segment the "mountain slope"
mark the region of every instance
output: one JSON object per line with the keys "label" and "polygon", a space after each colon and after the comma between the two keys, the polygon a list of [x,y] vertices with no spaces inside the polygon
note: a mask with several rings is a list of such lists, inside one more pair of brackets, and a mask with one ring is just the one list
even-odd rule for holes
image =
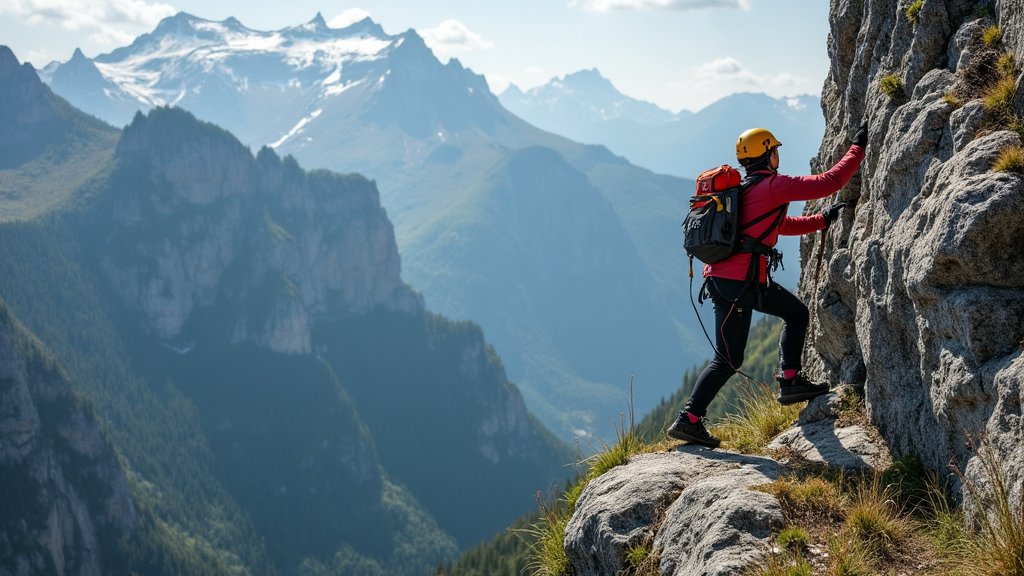
{"label": "mountain slope", "polygon": [[[179,13],[130,45],[94,59],[100,72],[137,97],[140,107],[173,103],[227,127],[245,142],[293,155],[308,166],[365,174],[379,184],[381,201],[393,221],[408,280],[419,289],[432,307],[448,316],[479,321],[524,392],[530,407],[562,435],[610,433],[626,400],[630,375],[635,375],[637,405],[650,406],[679,383],[682,367],[702,359],[709,352],[689,345],[693,339],[692,318],[679,304],[685,300],[685,274],[677,237],[690,182],[650,174],[597,147],[586,147],[530,126],[504,109],[481,78],[454,60],[441,65],[414,30],[390,36],[369,19],[337,31],[317,21],[272,32],[251,31],[232,19],[215,23]],[[493,199],[505,198],[504,208],[522,206],[525,215],[549,200],[535,190],[575,202],[550,207],[564,211],[542,221],[532,217],[504,223]],[[565,265],[546,268],[543,280],[533,268],[540,244],[545,254]],[[516,156],[520,150],[547,147],[562,160],[545,165],[537,154]],[[557,186],[546,181],[545,166],[558,166]],[[568,304],[580,308],[563,319],[553,312]],[[523,173],[505,179],[493,176],[510,167]],[[587,283],[584,289],[575,265],[586,269]],[[603,258],[587,253],[589,246],[604,252]],[[562,287],[562,294],[542,290],[548,286]]]}
{"label": "mountain slope", "polygon": [[[531,505],[534,491],[559,476],[568,451],[532,419],[480,332],[428,314],[418,296],[401,281],[395,239],[372,182],[358,176],[305,171],[266,148],[255,157],[231,135],[180,110],[160,108],[134,118],[109,158],[63,205],[32,220],[2,224],[0,295],[58,356],[110,427],[112,442],[124,459],[134,502],[150,511],[173,541],[193,540],[197,550],[235,571],[261,574],[360,568],[375,574],[415,574],[452,555],[456,548],[488,537]],[[418,430],[423,458],[438,471],[464,470],[467,476],[443,484],[402,463],[410,456],[402,444],[375,440],[392,425],[388,413],[408,414],[396,431]],[[350,362],[334,343],[368,334],[367,324],[375,330],[379,348]],[[410,366],[423,390],[445,389],[432,404],[410,394],[408,376],[380,374],[387,366]],[[35,76],[0,84],[14,92],[32,89]],[[471,522],[445,511],[461,507],[478,511]],[[487,507],[495,489],[507,495],[502,507]],[[434,431],[439,413],[449,425]],[[422,349],[415,357],[404,352],[412,345]]]}

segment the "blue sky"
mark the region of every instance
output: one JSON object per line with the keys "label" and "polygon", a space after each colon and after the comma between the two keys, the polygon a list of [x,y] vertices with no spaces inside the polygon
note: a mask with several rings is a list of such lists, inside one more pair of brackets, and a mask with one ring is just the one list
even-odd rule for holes
{"label": "blue sky", "polygon": [[314,0],[261,1],[157,0],[1,0],[0,5],[0,42],[11,47],[19,59],[41,66],[52,60],[67,60],[77,46],[90,58],[129,43],[136,36],[153,29],[161,18],[182,11],[215,21],[233,16],[252,29],[273,30],[310,21],[318,11],[335,27],[368,15],[393,34],[414,27],[443,60],[453,57],[485,77],[496,92],[513,82],[524,90],[580,69],[597,68],[625,94],[674,110],[697,110],[730,93],[752,91],[779,97],[800,94],[819,94],[827,71],[828,3],[817,0],[518,0],[514,2],[471,0],[358,0],[342,2]]}

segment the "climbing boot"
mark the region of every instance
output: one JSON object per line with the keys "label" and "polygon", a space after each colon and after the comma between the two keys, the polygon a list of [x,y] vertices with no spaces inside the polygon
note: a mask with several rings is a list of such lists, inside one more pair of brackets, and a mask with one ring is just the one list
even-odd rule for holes
{"label": "climbing boot", "polygon": [[676,419],[667,431],[668,435],[673,438],[691,443],[699,444],[713,448],[717,448],[722,443],[720,439],[710,434],[704,425],[703,417],[696,422],[691,422],[688,416],[685,412],[680,412]]}
{"label": "climbing boot", "polygon": [[780,386],[780,390],[778,398],[779,403],[783,405],[788,405],[812,399],[819,396],[829,393],[830,389],[829,384],[812,382],[802,375],[802,373],[798,373],[794,378],[787,379],[780,376],[776,378]]}

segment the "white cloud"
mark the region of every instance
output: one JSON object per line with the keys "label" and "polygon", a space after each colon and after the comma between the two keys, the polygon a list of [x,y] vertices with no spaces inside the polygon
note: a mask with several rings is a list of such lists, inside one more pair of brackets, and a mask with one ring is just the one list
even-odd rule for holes
{"label": "white cloud", "polygon": [[740,61],[732,57],[723,57],[683,70],[680,76],[666,84],[666,93],[674,96],[684,103],[684,108],[695,111],[729,94],[739,92],[761,92],[775,98],[787,97],[792,95],[814,93],[821,89],[819,83],[789,72],[759,74],[750,70]]}
{"label": "white cloud", "polygon": [[338,29],[347,27],[353,24],[371,16],[370,12],[360,8],[356,7],[347,9],[330,19],[327,23],[329,27]]}
{"label": "white cloud", "polygon": [[474,32],[461,22],[454,19],[448,19],[441,23],[437,27],[426,29],[420,31],[426,44],[433,50],[439,59],[446,60],[456,54],[478,50],[486,50],[493,47],[493,43]]}
{"label": "white cloud", "polygon": [[0,14],[10,14],[24,19],[29,25],[45,27],[58,27],[63,29],[90,32],[90,40],[105,43],[114,43],[133,39],[137,33],[151,29],[163,18],[174,15],[176,11],[172,5],[142,0],[5,0],[0,5]]}
{"label": "white cloud", "polygon": [[810,84],[810,80],[788,72],[760,75],[749,70],[737,59],[730,57],[724,57],[707,62],[692,70],[689,75],[700,85],[708,86],[717,83],[728,83],[745,85],[771,92],[776,92],[794,89],[806,89]]}
{"label": "white cloud", "polygon": [[606,12],[618,10],[663,10],[682,11],[711,8],[720,8],[750,10],[749,0],[570,0],[569,6],[599,12]]}

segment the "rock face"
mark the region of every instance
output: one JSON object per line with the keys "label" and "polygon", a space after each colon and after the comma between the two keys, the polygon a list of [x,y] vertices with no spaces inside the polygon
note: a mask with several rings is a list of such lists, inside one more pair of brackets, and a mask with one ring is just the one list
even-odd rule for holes
{"label": "rock face", "polygon": [[797,424],[778,436],[766,447],[770,451],[782,451],[794,455],[807,462],[820,463],[851,471],[869,471],[873,469],[883,469],[891,460],[886,447],[866,428],[859,424],[838,425],[837,421],[841,404],[840,395],[829,394],[812,400],[801,414]]}
{"label": "rock face", "polygon": [[140,519],[129,493],[127,482],[113,451],[92,413],[72,391],[67,380],[48,352],[17,325],[4,305],[0,305],[0,500],[3,512],[0,516],[0,574],[20,575],[25,574],[98,575],[107,573],[104,552],[110,552],[119,540],[133,534],[140,526]]}
{"label": "rock face", "polygon": [[[973,474],[977,464],[968,439],[986,435],[998,449],[1017,499],[1024,481],[1021,404],[1024,399],[1024,252],[1019,248],[1024,237],[1024,178],[1019,174],[992,171],[992,162],[1003,148],[1021,144],[1020,136],[981,103],[978,84],[991,83],[996,72],[982,60],[1005,53],[1016,55],[1015,114],[1024,115],[1024,92],[1019,63],[1024,62],[1024,1],[975,2],[959,0],[924,2],[915,26],[904,15],[905,4],[891,0],[835,0],[832,5],[829,51],[832,64],[822,99],[828,129],[816,163],[825,168],[844,151],[863,116],[869,120],[870,138],[860,174],[839,196],[856,204],[831,231],[821,278],[806,270],[799,289],[816,319],[809,353],[816,376],[864,388],[869,416],[898,456],[916,452],[930,468],[944,472],[951,461]],[[891,74],[903,81],[903,94],[886,95],[879,85],[882,78]],[[995,24],[1003,31],[1002,41],[989,47],[981,38],[981,31]],[[818,249],[816,238],[803,244],[804,259]],[[947,93],[963,101],[959,108],[950,103]]]}
{"label": "rock face", "polygon": [[661,550],[660,571],[666,575],[702,574],[711,575],[733,574],[758,558],[766,548],[770,537],[783,523],[781,508],[774,496],[749,489],[753,486],[767,484],[778,478],[780,466],[771,459],[711,451],[686,445],[677,451],[637,456],[625,465],[614,468],[588,484],[579,498],[575,512],[567,525],[564,544],[575,575],[595,575],[618,574],[628,567],[625,559],[629,549],[642,544],[653,544],[654,550]]}
{"label": "rock face", "polygon": [[[118,148],[112,186],[122,192],[103,209],[111,220],[96,225],[106,231],[101,264],[115,289],[130,308],[141,313],[148,331],[169,342],[188,341],[187,323],[199,309],[215,307],[233,314],[229,328],[233,342],[251,341],[281,353],[310,353],[312,323],[318,319],[362,313],[378,307],[399,311],[421,310],[422,302],[401,280],[399,258],[390,221],[381,207],[375,184],[357,176],[340,176],[324,172],[304,173],[290,157],[283,161],[267,148],[255,157],[231,135],[211,125],[202,125],[181,109],[158,108],[146,116],[139,115],[125,131]],[[180,131],[195,131],[184,147]]]}

